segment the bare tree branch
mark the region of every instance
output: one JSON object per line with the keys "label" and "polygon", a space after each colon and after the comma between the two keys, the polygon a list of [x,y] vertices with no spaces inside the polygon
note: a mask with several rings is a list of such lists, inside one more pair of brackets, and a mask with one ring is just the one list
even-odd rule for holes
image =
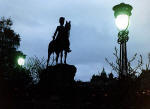
{"label": "bare tree branch", "polygon": [[35,80],[35,81],[39,79],[40,72],[44,69],[46,68],[46,61],[44,57],[40,58],[40,59],[36,56],[32,57],[29,57],[25,66],[27,70],[28,69],[31,73],[31,74]]}
{"label": "bare tree branch", "polygon": [[[137,64],[134,68],[131,66],[131,62],[132,64],[134,61],[134,64],[137,57],[137,53],[135,53],[133,57],[129,60],[127,64],[128,70],[128,74],[134,74],[134,75],[140,72],[137,71],[140,70],[141,72],[143,63],[142,55],[140,55],[140,59],[137,60]],[[120,70],[119,66],[120,68],[120,59],[118,51],[118,50],[115,46],[115,52],[113,54],[115,58],[115,63],[111,62],[106,58],[105,59],[108,64],[112,67],[112,70],[116,71],[116,72],[119,76]],[[150,64],[150,53],[149,55],[149,62]],[[149,64],[147,65],[149,68]]]}

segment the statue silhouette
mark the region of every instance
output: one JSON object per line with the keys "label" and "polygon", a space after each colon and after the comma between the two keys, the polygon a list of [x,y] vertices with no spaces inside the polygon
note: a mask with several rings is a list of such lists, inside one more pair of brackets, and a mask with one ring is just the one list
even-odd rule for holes
{"label": "statue silhouette", "polygon": [[56,64],[58,64],[58,59],[60,54],[61,56],[61,63],[62,65],[63,51],[64,53],[64,63],[66,64],[67,53],[71,52],[70,47],[69,48],[70,44],[69,39],[71,26],[71,22],[70,21],[68,22],[66,21],[65,27],[64,24],[65,19],[64,17],[60,17],[59,21],[60,25],[59,27],[58,25],[54,34],[53,39],[49,44],[48,49],[48,55],[47,66],[48,66],[51,54],[54,53],[56,53]]}

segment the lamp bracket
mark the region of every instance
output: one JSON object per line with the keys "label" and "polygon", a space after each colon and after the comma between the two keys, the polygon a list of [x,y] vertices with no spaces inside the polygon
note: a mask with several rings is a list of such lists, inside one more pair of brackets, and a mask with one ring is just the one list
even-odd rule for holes
{"label": "lamp bracket", "polygon": [[128,38],[129,31],[127,30],[123,30],[125,31],[120,31],[118,34],[118,43],[120,44],[125,43],[129,40],[129,36]]}

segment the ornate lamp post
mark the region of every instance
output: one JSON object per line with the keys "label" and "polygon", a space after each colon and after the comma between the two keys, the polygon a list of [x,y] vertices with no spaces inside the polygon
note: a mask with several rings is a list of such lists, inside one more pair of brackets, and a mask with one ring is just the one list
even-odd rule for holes
{"label": "ornate lamp post", "polygon": [[120,45],[120,63],[119,61],[120,67],[120,76],[123,75],[127,75],[128,70],[127,53],[127,49],[126,44],[129,39],[128,35],[129,33],[128,28],[129,24],[129,20],[131,15],[132,6],[128,4],[122,3],[120,4],[119,4],[113,7],[114,14],[115,18],[115,22],[117,27],[119,31],[118,36],[118,42]]}

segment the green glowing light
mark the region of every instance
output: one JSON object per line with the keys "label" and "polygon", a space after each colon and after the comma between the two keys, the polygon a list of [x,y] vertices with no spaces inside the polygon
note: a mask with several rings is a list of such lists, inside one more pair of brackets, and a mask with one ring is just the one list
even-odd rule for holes
{"label": "green glowing light", "polygon": [[25,64],[25,59],[21,57],[19,57],[18,62],[19,65],[22,66]]}

